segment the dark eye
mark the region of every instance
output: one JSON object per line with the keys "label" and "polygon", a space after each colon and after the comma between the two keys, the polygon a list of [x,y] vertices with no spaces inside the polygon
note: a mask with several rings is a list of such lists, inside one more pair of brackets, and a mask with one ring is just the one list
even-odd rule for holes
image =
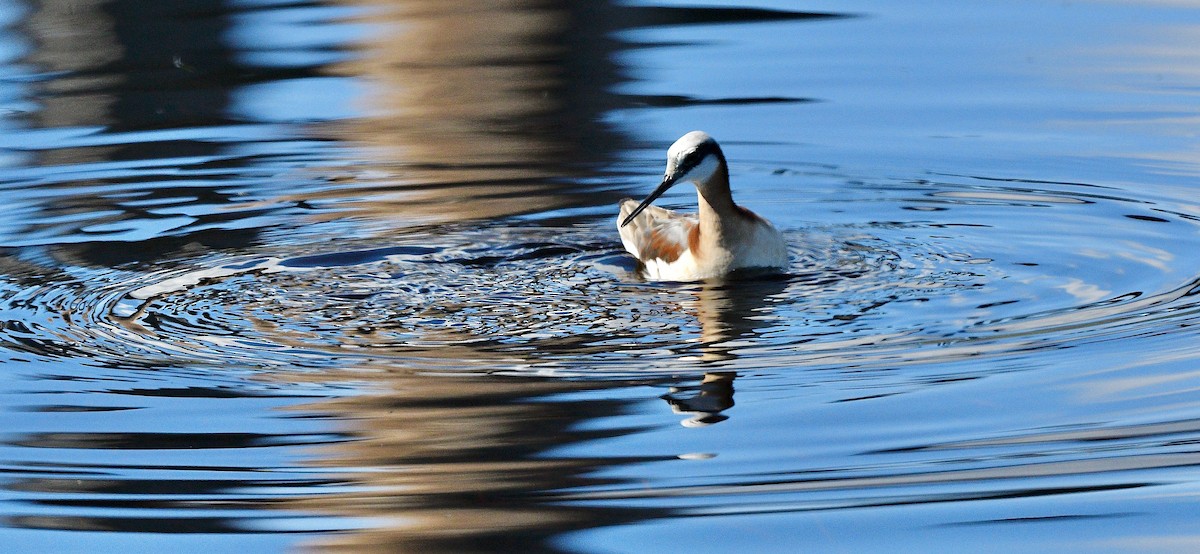
{"label": "dark eye", "polygon": [[683,157],[681,162],[681,166],[685,168],[690,168],[695,166],[699,164],[701,160],[700,152],[696,151],[691,151]]}

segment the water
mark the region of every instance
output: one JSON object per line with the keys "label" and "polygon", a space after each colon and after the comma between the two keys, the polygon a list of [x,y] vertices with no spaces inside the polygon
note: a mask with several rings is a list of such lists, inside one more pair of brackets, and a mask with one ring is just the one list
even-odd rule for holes
{"label": "water", "polygon": [[[932,551],[1191,552],[1200,546],[1193,518],[1200,502],[1200,419],[1198,134],[1200,6],[1186,2],[848,3],[759,3],[735,10],[685,3],[275,2],[267,0],[17,2],[0,6],[0,501],[0,541],[5,551],[350,552]],[[684,284],[645,283],[621,248],[614,227],[615,201],[651,191],[673,139],[702,128],[723,143],[739,201],[777,223],[791,243],[793,267],[778,279]],[[659,205],[689,208],[694,193],[677,186]]]}

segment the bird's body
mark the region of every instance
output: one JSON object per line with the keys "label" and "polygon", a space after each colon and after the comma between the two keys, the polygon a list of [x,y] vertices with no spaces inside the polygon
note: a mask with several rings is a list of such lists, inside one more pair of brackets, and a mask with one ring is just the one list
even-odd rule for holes
{"label": "bird's body", "polygon": [[[646,277],[653,280],[676,281],[692,281],[723,276],[738,270],[780,271],[788,266],[787,246],[781,234],[771,223],[733,202],[729,186],[728,170],[724,156],[716,142],[703,132],[694,131],[683,136],[669,148],[667,170],[661,185],[640,204],[631,199],[621,201],[618,228],[624,247],[642,263]],[[692,182],[697,187],[699,210],[697,214],[681,214],[648,204],[680,180]]]}

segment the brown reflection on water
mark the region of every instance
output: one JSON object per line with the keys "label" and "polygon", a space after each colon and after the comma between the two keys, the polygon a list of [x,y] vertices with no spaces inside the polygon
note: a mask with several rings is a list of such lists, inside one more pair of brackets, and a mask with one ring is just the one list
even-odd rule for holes
{"label": "brown reflection on water", "polygon": [[[552,539],[568,532],[670,516],[667,510],[565,506],[555,502],[555,492],[617,483],[596,476],[613,466],[676,458],[669,456],[631,458],[570,455],[572,449],[603,438],[635,433],[642,429],[596,425],[597,420],[635,411],[639,401],[605,391],[674,384],[660,405],[663,424],[670,424],[669,409],[692,417],[682,423],[688,427],[714,424],[729,417],[721,413],[732,406],[738,342],[753,340],[769,323],[762,321],[771,294],[783,290],[786,281],[742,283],[709,283],[698,286],[677,308],[695,319],[701,331],[667,347],[697,342],[700,356],[685,355],[680,367],[691,369],[692,377],[682,380],[657,373],[642,379],[586,380],[509,376],[430,374],[380,364],[346,372],[312,374],[319,381],[368,380],[370,394],[335,399],[297,408],[339,422],[335,434],[356,439],[321,445],[310,450],[313,465],[338,469],[331,474],[351,481],[354,491],[310,496],[288,503],[289,510],[363,519],[366,528],[321,538],[310,545],[312,550],[339,552],[557,552]],[[460,346],[453,355],[471,358],[486,356],[469,354]],[[281,378],[296,380],[297,374],[280,374]]]}
{"label": "brown reflection on water", "polygon": [[478,219],[613,202],[626,195],[609,187],[591,188],[578,178],[594,176],[629,146],[630,139],[621,130],[603,121],[613,109],[640,106],[677,107],[709,103],[801,102],[800,98],[737,98],[697,99],[686,95],[624,96],[614,91],[627,78],[618,60],[621,50],[639,47],[616,38],[620,30],[659,25],[738,23],[836,17],[832,14],[746,8],[625,6],[610,2],[471,0],[411,0],[399,3],[376,0],[338,0],[367,10],[374,34],[358,43],[358,59],[338,65],[333,71],[370,82],[363,118],[333,125],[330,134],[356,147],[354,170],[326,190],[304,196],[305,200],[345,200],[345,189],[355,189],[358,198],[337,204],[362,215],[415,223]]}
{"label": "brown reflection on water", "polygon": [[312,550],[338,552],[554,552],[546,539],[567,531],[652,517],[651,511],[589,509],[559,506],[545,500],[545,491],[600,482],[588,474],[623,460],[555,456],[552,449],[629,431],[620,429],[584,430],[583,423],[629,410],[629,402],[604,398],[603,393],[571,401],[555,400],[555,396],[629,386],[625,383],[604,383],[477,376],[437,377],[377,368],[379,393],[339,399],[305,407],[340,420],[358,440],[317,448],[315,465],[339,469],[336,475],[347,476],[359,485],[357,492],[308,497],[290,504],[290,509],[364,519],[375,527],[324,537],[310,545]]}
{"label": "brown reflection on water", "polygon": [[[339,205],[365,215],[414,222],[487,218],[617,199],[589,200],[573,178],[585,174],[584,169],[610,157],[625,139],[598,120],[613,104],[611,89],[621,79],[612,55],[615,43],[604,34],[606,3],[544,2],[526,3],[491,0],[418,0],[399,3],[365,0],[343,0],[368,9],[375,32],[360,43],[361,56],[335,68],[336,72],[367,80],[366,117],[335,125],[332,134],[362,149],[354,154],[368,158],[367,167],[379,173],[359,172],[342,184],[355,188],[360,199]],[[305,199],[339,198],[346,192],[337,185]]]}

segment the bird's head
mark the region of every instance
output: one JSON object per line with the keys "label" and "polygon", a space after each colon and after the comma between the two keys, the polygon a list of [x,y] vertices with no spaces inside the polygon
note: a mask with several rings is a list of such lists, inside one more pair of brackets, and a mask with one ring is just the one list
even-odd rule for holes
{"label": "bird's head", "polygon": [[622,228],[629,223],[656,199],[677,183],[682,182],[692,182],[700,189],[702,195],[710,184],[720,182],[727,188],[728,179],[714,180],[718,173],[727,171],[724,156],[718,144],[704,131],[692,131],[682,136],[668,149],[666,170],[661,184],[636,208],[631,212],[621,224]]}

